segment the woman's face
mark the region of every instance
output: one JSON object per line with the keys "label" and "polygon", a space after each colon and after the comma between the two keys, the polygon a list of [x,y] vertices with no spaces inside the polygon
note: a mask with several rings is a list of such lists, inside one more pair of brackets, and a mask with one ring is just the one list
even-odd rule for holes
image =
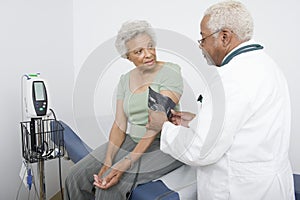
{"label": "woman's face", "polygon": [[136,67],[152,67],[156,65],[156,52],[155,48],[154,43],[149,35],[145,33],[138,35],[126,43],[126,46],[128,50],[127,56],[130,61],[133,62]]}

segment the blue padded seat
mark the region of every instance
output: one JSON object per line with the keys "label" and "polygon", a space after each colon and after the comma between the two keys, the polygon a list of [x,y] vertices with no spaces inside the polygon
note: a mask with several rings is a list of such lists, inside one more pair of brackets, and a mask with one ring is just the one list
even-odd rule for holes
{"label": "blue padded seat", "polygon": [[169,189],[161,180],[157,180],[157,181],[148,182],[148,183],[138,185],[138,187],[134,190],[133,191],[130,200],[178,200],[180,199],[178,193]]}

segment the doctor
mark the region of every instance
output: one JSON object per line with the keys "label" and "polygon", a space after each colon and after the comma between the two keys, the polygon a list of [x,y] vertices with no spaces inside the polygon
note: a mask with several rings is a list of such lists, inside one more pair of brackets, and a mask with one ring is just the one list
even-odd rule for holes
{"label": "doctor", "polygon": [[149,121],[146,127],[155,134],[161,131],[161,150],[186,164],[197,166],[198,200],[291,200],[295,198],[293,184],[292,172],[288,155],[290,135],[290,117],[291,119],[289,93],[286,80],[278,66],[265,52],[262,47],[252,39],[253,29],[253,22],[250,13],[240,2],[232,1],[224,1],[211,6],[206,11],[200,25],[202,39],[199,42],[199,46],[208,63],[216,66],[223,85],[225,98],[223,120],[220,131],[216,133],[208,131],[212,116],[213,104],[210,97],[204,95],[202,109],[197,115],[187,112],[173,112],[173,118],[172,123],[168,121],[164,113],[155,111],[149,111]]}

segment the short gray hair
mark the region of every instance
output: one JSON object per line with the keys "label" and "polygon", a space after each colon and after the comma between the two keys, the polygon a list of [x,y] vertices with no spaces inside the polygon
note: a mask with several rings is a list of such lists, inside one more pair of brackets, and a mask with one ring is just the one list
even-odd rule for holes
{"label": "short gray hair", "polygon": [[234,32],[238,37],[239,39],[243,41],[251,39],[253,35],[253,31],[254,27],[252,17],[250,13],[243,4],[237,1],[233,1],[225,1],[215,4],[210,7],[205,11],[204,15],[210,17],[208,23],[208,28],[213,32],[227,28]]}
{"label": "short gray hair", "polygon": [[128,57],[126,55],[128,52],[128,50],[126,46],[126,43],[130,40],[136,37],[137,35],[144,34],[144,33],[150,36],[155,46],[156,42],[156,37],[154,32],[151,26],[147,21],[141,20],[135,20],[133,21],[128,21],[124,23],[123,24],[120,29],[117,36],[115,43],[115,46],[117,50],[123,58],[124,58]]}

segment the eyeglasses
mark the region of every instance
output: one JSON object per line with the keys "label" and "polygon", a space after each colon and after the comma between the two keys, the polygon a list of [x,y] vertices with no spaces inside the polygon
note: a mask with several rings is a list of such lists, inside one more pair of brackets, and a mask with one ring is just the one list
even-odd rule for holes
{"label": "eyeglasses", "polygon": [[199,45],[203,45],[203,44],[205,40],[206,39],[221,31],[222,30],[218,30],[205,37],[199,40],[198,41]]}

